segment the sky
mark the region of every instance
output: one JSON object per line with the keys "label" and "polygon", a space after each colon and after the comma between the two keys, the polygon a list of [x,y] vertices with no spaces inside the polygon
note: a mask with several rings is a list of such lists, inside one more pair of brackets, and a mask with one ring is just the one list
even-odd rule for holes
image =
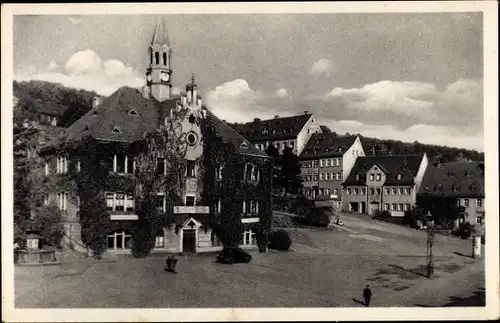
{"label": "sky", "polygon": [[61,83],[70,87],[93,90],[102,95],[109,95],[122,86],[141,87],[145,82],[145,70],[149,61],[148,48],[158,19],[164,19],[173,48],[172,61],[174,92],[179,93],[194,73],[205,104],[222,119],[232,122],[242,122],[297,114],[307,110],[315,115],[318,121],[340,134],[359,133],[365,136],[459,147],[483,151],[483,13],[338,13],[318,14],[102,15],[67,16],[61,15],[14,16],[14,80],[43,80]]}

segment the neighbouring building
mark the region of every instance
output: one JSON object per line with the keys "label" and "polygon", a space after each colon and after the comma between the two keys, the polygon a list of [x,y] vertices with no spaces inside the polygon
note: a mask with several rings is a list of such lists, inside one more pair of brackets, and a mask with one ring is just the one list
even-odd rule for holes
{"label": "neighbouring building", "polygon": [[265,151],[270,145],[274,145],[281,153],[287,147],[292,148],[294,154],[299,156],[312,135],[315,133],[321,133],[322,131],[319,124],[314,116],[307,111],[302,114],[288,117],[283,117],[275,116],[273,119],[263,120],[255,118],[253,122],[243,123],[235,123],[231,125],[236,131],[246,138],[260,150]]}
{"label": "neighbouring building", "polygon": [[[182,116],[179,129],[185,136],[187,145],[186,156],[186,184],[183,192],[178,192],[184,202],[174,207],[172,222],[157,233],[155,249],[177,252],[199,252],[221,250],[221,242],[206,220],[211,214],[220,219],[221,199],[220,193],[215,193],[209,205],[199,205],[203,184],[199,161],[205,153],[200,123],[211,121],[214,126],[216,135],[225,143],[233,146],[241,161],[239,178],[242,183],[240,191],[234,192],[237,202],[241,207],[242,221],[244,229],[240,242],[241,246],[250,248],[256,246],[256,232],[263,214],[270,214],[270,192],[266,195],[266,189],[271,189],[271,175],[270,158],[203,106],[194,78],[186,86],[186,92],[176,97],[171,95],[172,79],[171,57],[172,51],[165,25],[161,20],[156,27],[152,42],[148,47],[146,85],[141,89],[122,87],[106,98],[96,97],[91,110],[65,130],[69,139],[64,146],[53,145],[44,150],[46,182],[59,182],[54,191],[44,198],[44,204],[56,202],[63,214],[65,231],[64,243],[75,247],[82,246],[79,213],[79,197],[65,175],[82,170],[82,166],[74,147],[78,147],[77,143],[89,137],[94,139],[107,156],[103,161],[110,177],[117,179],[102,193],[111,216],[112,229],[108,233],[108,250],[129,252],[134,234],[134,226],[137,220],[134,192],[130,184],[133,180],[139,141],[148,133],[153,132],[177,115]],[[164,194],[160,192],[157,197],[156,204],[159,214],[167,212]],[[216,184],[225,181],[222,170],[224,165],[220,164],[213,171]],[[160,176],[168,161],[160,157],[156,160]]]}
{"label": "neighbouring building", "polygon": [[484,162],[451,162],[447,163],[437,163],[429,165],[417,195],[417,202],[420,207],[429,210],[433,213],[444,212],[441,210],[452,210],[458,214],[452,215],[457,218],[454,224],[456,226],[463,222],[468,222],[483,228],[485,217],[485,191]]}
{"label": "neighbouring building", "polygon": [[342,185],[344,190],[342,200],[342,207],[343,211],[360,213],[372,215],[377,211],[386,211],[390,212],[392,216],[404,216],[404,211],[410,210],[416,203],[416,197],[428,165],[428,159],[425,153],[420,155],[407,155],[371,156],[361,157],[357,158],[351,171]]}
{"label": "neighbouring building", "polygon": [[333,202],[334,207],[341,208],[342,204],[342,183],[349,174],[358,156],[364,156],[365,154],[359,136],[344,136],[340,137],[331,132],[313,134],[299,157],[301,161],[301,174],[303,181],[303,191],[306,196],[315,200],[327,200]]}

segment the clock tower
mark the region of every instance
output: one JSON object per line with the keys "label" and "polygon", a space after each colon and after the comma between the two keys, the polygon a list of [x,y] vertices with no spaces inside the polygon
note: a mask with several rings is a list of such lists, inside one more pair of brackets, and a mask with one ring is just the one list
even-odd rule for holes
{"label": "clock tower", "polygon": [[149,47],[149,65],[146,73],[147,85],[150,89],[151,95],[160,102],[171,98],[171,76],[172,72],[171,67],[171,55],[172,51],[166,28],[162,19],[158,23],[155,30],[151,44]]}

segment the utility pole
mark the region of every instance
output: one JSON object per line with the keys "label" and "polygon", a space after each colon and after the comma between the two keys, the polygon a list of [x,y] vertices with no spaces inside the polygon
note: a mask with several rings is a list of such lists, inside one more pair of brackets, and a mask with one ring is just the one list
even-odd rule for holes
{"label": "utility pole", "polygon": [[433,242],[435,234],[434,227],[435,226],[431,225],[427,228],[427,277],[431,279],[434,274],[433,251]]}

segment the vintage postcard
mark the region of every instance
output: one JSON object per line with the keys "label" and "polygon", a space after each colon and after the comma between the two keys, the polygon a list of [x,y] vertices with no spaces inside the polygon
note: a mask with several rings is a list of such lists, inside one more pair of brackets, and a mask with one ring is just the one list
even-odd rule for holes
{"label": "vintage postcard", "polygon": [[428,2],[356,2],[108,4],[2,5],[2,320],[6,322],[79,321],[228,321],[494,319],[499,317],[498,223],[498,6],[495,1]]}

